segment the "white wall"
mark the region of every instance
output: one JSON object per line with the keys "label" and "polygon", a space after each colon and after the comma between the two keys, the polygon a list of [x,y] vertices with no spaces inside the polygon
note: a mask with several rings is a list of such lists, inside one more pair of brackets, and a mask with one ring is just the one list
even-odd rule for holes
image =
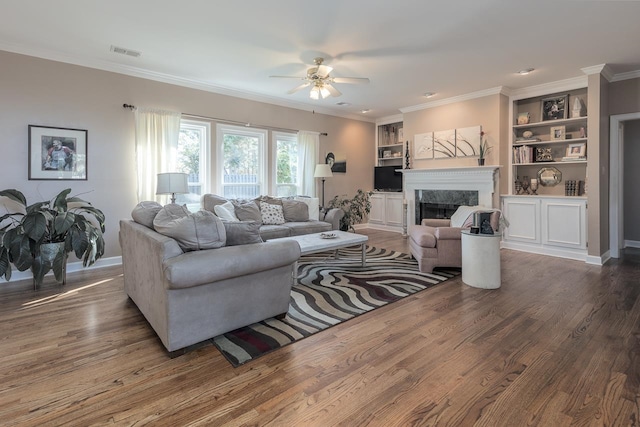
{"label": "white wall", "polygon": [[[105,257],[120,256],[120,249],[117,236],[119,219],[128,217],[136,202],[134,134],[134,120],[132,112],[121,107],[124,103],[285,128],[327,132],[328,136],[321,137],[321,155],[329,151],[345,153],[347,161],[347,174],[337,174],[326,182],[326,198],[330,199],[336,194],[353,194],[358,188],[371,189],[373,182],[374,124],[261,103],[163,83],[0,51],[0,145],[2,153],[0,172],[0,189],[14,188],[23,192],[29,203],[51,198],[64,188],[72,188],[72,192],[91,202],[106,214]],[[83,129],[88,129],[88,181],[28,181],[28,124]]]}

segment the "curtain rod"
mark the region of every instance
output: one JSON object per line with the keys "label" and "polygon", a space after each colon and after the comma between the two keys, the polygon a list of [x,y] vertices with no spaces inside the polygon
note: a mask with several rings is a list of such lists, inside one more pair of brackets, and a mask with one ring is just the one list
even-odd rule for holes
{"label": "curtain rod", "polygon": [[[271,130],[276,130],[294,132],[300,132],[296,129],[292,129],[277,127],[262,125],[252,124],[249,122],[243,122],[225,119],[205,116],[187,113],[181,113],[183,116],[191,118],[200,119],[210,120],[224,123],[231,124],[241,125],[247,127],[256,127]],[[133,110],[137,108],[133,105],[127,104],[123,104],[123,108]],[[328,136],[328,133],[324,132],[319,134],[322,136]]]}

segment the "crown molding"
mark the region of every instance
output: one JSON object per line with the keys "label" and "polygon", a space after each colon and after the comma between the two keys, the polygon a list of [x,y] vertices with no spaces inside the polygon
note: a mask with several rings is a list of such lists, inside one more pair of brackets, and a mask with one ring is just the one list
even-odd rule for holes
{"label": "crown molding", "polygon": [[4,42],[0,42],[0,50],[48,60],[70,64],[145,79],[218,94],[300,110],[323,114],[365,122],[375,123],[375,118],[369,117],[363,117],[354,113],[341,113],[331,109],[319,106],[314,106],[294,101],[287,101],[266,95],[243,91],[215,85],[205,81],[193,78],[187,78],[107,61],[66,54],[62,52],[23,46]]}
{"label": "crown molding", "polygon": [[601,64],[593,66],[580,69],[587,75],[600,74],[609,82],[611,82],[615,75],[608,64]]}
{"label": "crown molding", "polygon": [[560,92],[588,87],[588,79],[586,75],[573,78],[528,87],[511,90],[511,99],[515,100],[546,95],[556,92]]}
{"label": "crown molding", "polygon": [[413,112],[436,107],[484,97],[497,94],[502,94],[506,95],[511,92],[508,88],[502,86],[488,89],[470,93],[441,100],[434,101],[408,107],[400,108],[401,113]]}
{"label": "crown molding", "polygon": [[402,122],[403,120],[403,115],[401,114],[397,114],[395,115],[387,116],[379,118],[375,121],[376,125],[381,125],[393,123]]}
{"label": "crown molding", "polygon": [[636,70],[636,71],[627,72],[625,73],[615,74],[611,80],[609,81],[614,82],[621,81],[630,79],[639,78],[640,78],[640,70]]}

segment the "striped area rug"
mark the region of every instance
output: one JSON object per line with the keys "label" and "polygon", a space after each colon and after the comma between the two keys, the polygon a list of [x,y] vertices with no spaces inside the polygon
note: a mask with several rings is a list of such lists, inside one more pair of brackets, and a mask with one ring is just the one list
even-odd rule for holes
{"label": "striped area rug", "polygon": [[286,317],[282,320],[273,318],[215,337],[212,341],[234,367],[238,366],[270,352],[352,318],[440,283],[459,274],[459,269],[439,269],[430,274],[419,272],[417,262],[406,254],[373,247],[367,247],[367,267],[361,267],[361,248],[341,249],[339,259],[333,259],[333,251],[305,256],[300,259],[298,266],[298,279],[292,290],[290,306]]}

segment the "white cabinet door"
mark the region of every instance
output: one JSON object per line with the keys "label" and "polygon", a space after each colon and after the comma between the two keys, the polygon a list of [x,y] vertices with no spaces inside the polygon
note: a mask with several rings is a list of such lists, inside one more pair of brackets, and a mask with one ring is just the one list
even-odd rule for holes
{"label": "white cabinet door", "polygon": [[503,197],[503,209],[505,217],[509,222],[509,227],[505,228],[504,237],[504,241],[513,241],[531,243],[541,243],[539,224],[540,224],[540,200],[537,198],[517,198]]}
{"label": "white cabinet door", "polygon": [[403,223],[403,196],[401,192],[397,194],[387,194],[385,204],[385,217],[386,225],[393,226],[398,226],[402,227]]}
{"label": "white cabinet door", "polygon": [[371,208],[369,215],[369,222],[375,223],[379,223],[383,224],[385,221],[385,194],[377,194],[375,193],[370,196]]}
{"label": "white cabinet door", "polygon": [[541,199],[542,216],[542,244],[548,245],[579,249],[586,249],[586,200],[550,199]]}

